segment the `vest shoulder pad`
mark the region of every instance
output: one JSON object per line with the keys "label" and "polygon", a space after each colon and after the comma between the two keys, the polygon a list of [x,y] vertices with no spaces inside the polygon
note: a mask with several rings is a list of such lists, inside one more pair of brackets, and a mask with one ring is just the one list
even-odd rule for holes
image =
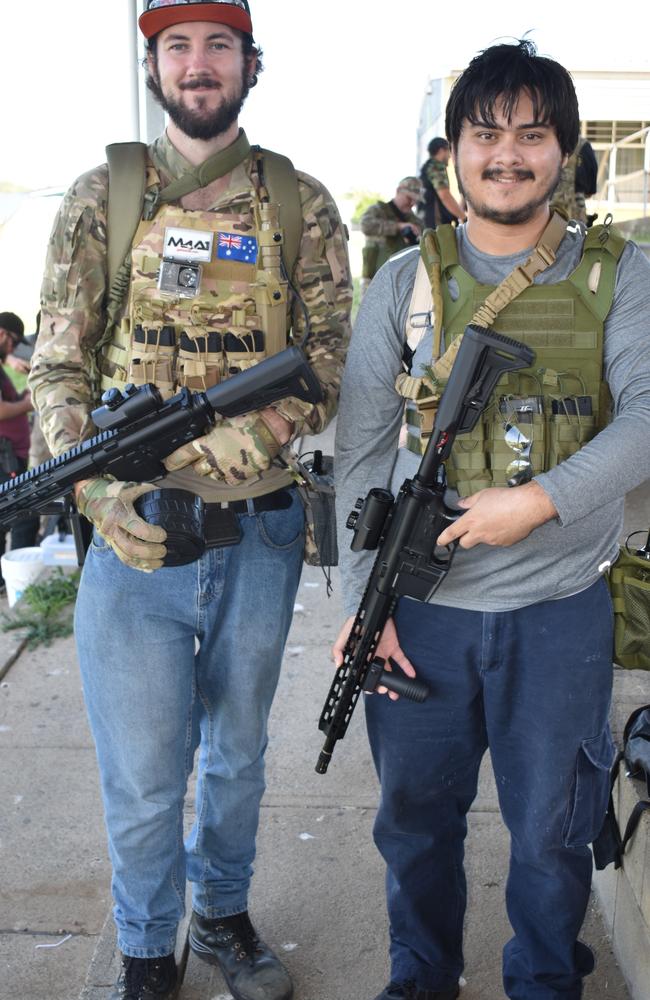
{"label": "vest shoulder pad", "polygon": [[285,262],[290,276],[298,258],[303,228],[302,207],[296,171],[292,161],[287,157],[263,148],[265,179],[271,199],[281,206],[281,220],[285,238],[286,255]]}
{"label": "vest shoulder pad", "polygon": [[569,279],[579,291],[583,301],[599,320],[604,321],[611,307],[613,301],[618,263],[627,242],[620,232],[608,226],[598,225],[588,230],[584,243],[581,261]]}
{"label": "vest shoulder pad", "polygon": [[130,248],[134,234],[141,219],[146,179],[146,144],[139,142],[112,143],[106,147],[109,181],[107,207],[107,287],[110,291],[117,273]]}
{"label": "vest shoulder pad", "polygon": [[436,227],[435,234],[441,261],[441,267],[443,272],[448,268],[458,264],[458,255],[455,226],[448,224]]}

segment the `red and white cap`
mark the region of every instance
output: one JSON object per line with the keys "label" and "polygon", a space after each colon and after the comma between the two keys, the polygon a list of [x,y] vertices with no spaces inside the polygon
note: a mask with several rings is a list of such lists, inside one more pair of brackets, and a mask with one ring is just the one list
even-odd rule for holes
{"label": "red and white cap", "polygon": [[212,21],[223,24],[252,35],[253,31],[249,5],[247,0],[148,0],[147,8],[140,16],[138,24],[145,37],[149,39],[169,26],[192,21]]}

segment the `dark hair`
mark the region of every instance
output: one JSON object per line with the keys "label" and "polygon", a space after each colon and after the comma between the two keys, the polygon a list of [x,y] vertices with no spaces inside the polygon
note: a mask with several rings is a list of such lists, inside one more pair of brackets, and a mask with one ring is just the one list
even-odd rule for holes
{"label": "dark hair", "polygon": [[535,45],[527,39],[521,39],[515,44],[499,44],[485,50],[475,57],[454,84],[447,104],[445,124],[446,134],[453,147],[457,146],[464,120],[476,125],[482,122],[495,128],[495,104],[502,102],[505,115],[510,119],[522,91],[526,91],[532,100],[535,122],[549,124],[554,128],[563,154],[570,155],[576,147],[579,136],[579,115],[577,99],[571,76],[562,65],[546,57],[538,56]]}
{"label": "dark hair", "polygon": [[8,311],[0,313],[0,328],[4,329],[19,340],[21,340],[24,334],[24,326],[23,322],[17,314]]}
{"label": "dark hair", "polygon": [[[256,45],[253,37],[250,33],[242,32],[236,32],[242,37],[242,52],[245,60],[255,55],[256,59],[249,88],[253,87],[257,84],[259,75],[264,70],[263,61],[263,50]],[[157,58],[157,43],[158,35],[153,35],[146,43],[146,53],[151,55],[155,65]],[[146,58],[143,63],[146,69]]]}
{"label": "dark hair", "polygon": [[449,144],[447,140],[441,137],[435,137],[429,142],[427,149],[429,156],[433,157],[440,149],[449,149]]}

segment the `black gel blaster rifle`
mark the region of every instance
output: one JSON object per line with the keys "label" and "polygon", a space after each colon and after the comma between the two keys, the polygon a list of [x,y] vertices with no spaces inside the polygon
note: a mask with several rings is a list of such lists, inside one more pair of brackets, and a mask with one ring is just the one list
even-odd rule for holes
{"label": "black gel blaster rifle", "polygon": [[320,717],[319,729],[327,736],[316,767],[317,773],[326,773],[337,740],[343,739],[361,691],[372,692],[380,685],[414,701],[424,701],[428,694],[427,685],[396,670],[385,670],[383,660],[374,655],[385,626],[401,596],[425,602],[433,595],[451,566],[456,546],[437,546],[438,535],[464,512],[445,505],[445,465],[456,436],[474,428],[502,374],[532,365],[535,355],[527,346],[472,323],[466,328],[437,412],[433,430],[416,475],[403,483],[396,500],[388,489],[372,488],[365,499],[359,499],[346,524],[353,532],[352,551],[379,550],[344,650],[343,661],[336,673]]}
{"label": "black gel blaster rifle", "polygon": [[[103,405],[92,412],[91,417],[100,433],[58,456],[0,485],[0,530],[7,530],[28,513],[72,513],[72,503],[55,505],[54,501],[70,493],[76,482],[106,474],[123,481],[148,482],[157,480],[168,474],[162,460],[181,446],[206,434],[220,418],[230,418],[263,408],[286,397],[295,397],[307,402],[318,403],[323,399],[321,387],[300,348],[292,346],[202,392],[193,392],[185,388],[166,402],[153,384],[127,385],[123,393],[117,388],[108,389],[102,396]],[[201,553],[200,530],[203,502],[187,491],[175,491],[188,498],[175,537],[168,532],[168,558],[164,565],[177,565],[196,559]],[[84,562],[77,519],[72,517],[79,561]],[[174,540],[179,551],[169,551]],[[151,494],[146,494],[137,502],[146,501]]]}

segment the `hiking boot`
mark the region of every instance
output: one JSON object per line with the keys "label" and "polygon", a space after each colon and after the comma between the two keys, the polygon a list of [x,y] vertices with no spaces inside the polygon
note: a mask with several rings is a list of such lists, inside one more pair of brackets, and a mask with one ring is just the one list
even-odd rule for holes
{"label": "hiking boot", "polygon": [[236,915],[213,919],[205,918],[193,911],[189,933],[190,948],[199,958],[220,968],[234,1000],[290,1000],[293,994],[292,982],[287,971],[273,952],[258,937],[249,918],[248,911]]}
{"label": "hiking boot", "polygon": [[170,954],[161,958],[138,958],[122,955],[122,968],[117,982],[109,1000],[175,1000],[179,985],[174,954]]}
{"label": "hiking boot", "polygon": [[425,990],[419,989],[414,981],[411,980],[403,982],[391,982],[374,1000],[456,1000],[460,991],[458,985],[448,990]]}

